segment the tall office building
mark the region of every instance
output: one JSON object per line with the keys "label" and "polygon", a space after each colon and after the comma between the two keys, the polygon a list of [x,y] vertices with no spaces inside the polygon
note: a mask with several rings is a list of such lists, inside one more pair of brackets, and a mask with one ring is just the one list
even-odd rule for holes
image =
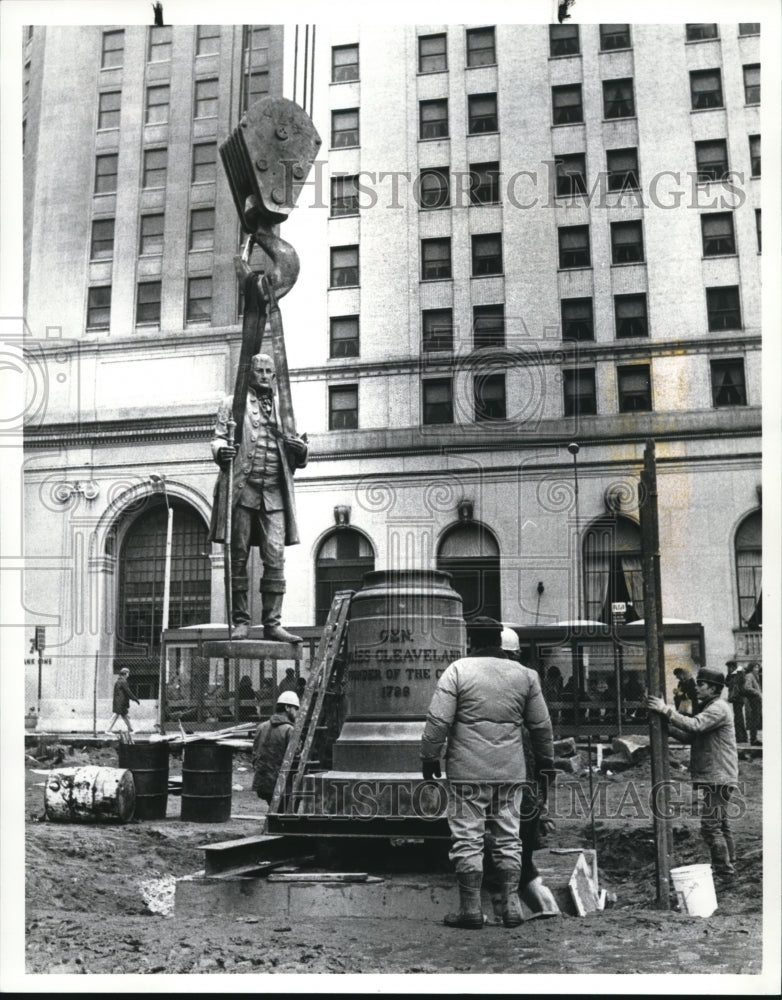
{"label": "tall office building", "polygon": [[439,567],[451,570],[468,612],[481,611],[519,624],[643,617],[637,484],[646,439],[657,442],[663,609],[666,617],[704,624],[708,661],[761,659],[760,228],[759,25],[347,25],[298,28],[37,29],[26,43],[30,79],[25,140],[27,320],[48,393],[27,433],[27,599],[31,624],[51,625],[51,683],[58,699],[90,698],[95,653],[104,693],[119,665],[132,662],[153,697],[161,614],[167,501],[175,510],[170,623],[223,620],[222,554],[205,543],[214,472],[208,445],[215,403],[231,387],[241,335],[234,264],[239,224],[214,152],[250,99],[263,91],[294,98],[310,109],[324,146],[284,235],[299,251],[303,269],[283,309],[297,426],[309,434],[311,462],[296,476],[301,545],[287,549],[285,618],[292,626],[323,623],[334,589],[358,585],[367,568]]}

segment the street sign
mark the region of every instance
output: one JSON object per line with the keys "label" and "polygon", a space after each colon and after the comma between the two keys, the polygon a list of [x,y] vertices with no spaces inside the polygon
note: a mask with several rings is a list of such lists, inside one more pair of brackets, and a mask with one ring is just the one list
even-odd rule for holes
{"label": "street sign", "polygon": [[45,640],[45,626],[36,626],[35,630],[34,649],[41,653],[45,648],[46,643]]}

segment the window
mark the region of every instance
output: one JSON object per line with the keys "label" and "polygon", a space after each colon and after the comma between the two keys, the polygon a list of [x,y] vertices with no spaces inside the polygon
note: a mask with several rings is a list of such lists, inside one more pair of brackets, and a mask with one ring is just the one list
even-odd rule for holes
{"label": "window", "polygon": [[423,140],[448,137],[448,103],[446,99],[435,100],[421,101],[419,105],[419,138]]}
{"label": "window", "polygon": [[141,216],[140,224],[139,255],[161,255],[163,250],[164,230],[164,217],[162,213]]}
{"label": "window", "polygon": [[215,182],[216,178],[216,163],[217,151],[215,142],[207,142],[193,145],[191,183]]}
{"label": "window", "polygon": [[572,196],[586,193],[586,173],[585,154],[581,153],[563,155],[555,157],[556,185],[556,196]]}
{"label": "window", "polygon": [[738,285],[706,288],[708,323],[708,329],[712,331],[741,328],[741,315]]}
{"label": "window", "polygon": [[554,57],[574,55],[580,53],[579,36],[579,27],[575,24],[558,24],[549,26],[550,44],[550,56]]}
{"label": "window", "polygon": [[336,83],[359,80],[359,48],[356,44],[332,47],[332,82]]}
{"label": "window", "polygon": [[605,119],[613,119],[634,116],[635,112],[634,106],[633,83],[632,78],[624,79],[603,81],[604,115]]}
{"label": "window", "polygon": [[495,27],[468,29],[466,33],[467,54],[466,63],[467,67],[476,67],[496,64]]}
{"label": "window", "polygon": [[330,270],[331,276],[331,287],[342,287],[357,286],[359,282],[359,246],[346,246],[331,248]]}
{"label": "window", "polygon": [[423,425],[449,424],[453,423],[453,396],[452,382],[451,378],[439,378],[437,379],[427,379],[422,382],[423,400]]}
{"label": "window", "polygon": [[690,71],[691,106],[693,110],[714,108],[723,106],[723,100],[721,82],[721,73],[719,69]]}
{"label": "window", "polygon": [[651,384],[650,369],[648,365],[630,365],[626,366],[619,366],[617,370],[619,401],[619,413],[651,411]]}
{"label": "window", "polygon": [[211,321],[212,307],[212,277],[192,277],[188,280],[187,323],[204,323]]}
{"label": "window", "polygon": [[447,70],[446,34],[435,34],[437,35],[419,36],[418,41],[419,62],[418,69],[419,73],[433,73]]}
{"label": "window", "polygon": [[109,92],[99,93],[98,129],[118,128],[120,121],[120,107],[121,95],[120,91],[113,91]]}
{"label": "window", "polygon": [[647,297],[644,293],[617,295],[614,298],[616,333],[617,338],[623,338],[639,336],[648,336]]}
{"label": "window", "polygon": [[499,165],[496,161],[491,163],[475,164],[470,164],[470,202],[475,205],[486,204],[494,204],[499,202],[499,184],[500,178]]}
{"label": "window", "polygon": [[344,385],[329,388],[329,430],[354,429],[358,428],[358,385]]}
{"label": "window", "polygon": [[166,122],[168,119],[168,113],[170,97],[170,86],[167,84],[147,87],[146,96],[145,124],[152,124]]}
{"label": "window", "polygon": [[590,297],[563,299],[561,303],[562,329],[562,336],[563,340],[584,341],[594,340],[593,301]]}
{"label": "window", "polygon": [[353,216],[358,214],[358,199],[357,178],[353,176],[333,177],[331,183],[331,204],[330,213],[332,217]]}
{"label": "window", "polygon": [[117,180],[118,154],[108,154],[96,156],[95,194],[115,193],[117,188]]}
{"label": "window", "polygon": [[563,370],[564,415],[568,417],[597,414],[596,404],[595,373],[594,369]]}
{"label": "window", "polygon": [[330,358],[359,357],[359,316],[343,316],[330,318]]}
{"label": "window", "polygon": [[760,34],[760,23],[739,23],[739,35],[742,36]]}
{"label": "window", "polygon": [[610,150],[606,152],[608,180],[608,189],[612,191],[639,190],[637,148],[628,148],[626,149]]}
{"label": "window", "polygon": [[731,211],[725,213],[711,213],[701,215],[701,219],[703,250],[704,257],[731,255],[736,253],[733,219]]}
{"label": "window", "polygon": [[747,406],[747,401],[743,359],[739,358],[729,359],[712,360],[710,363],[711,373],[712,398],[714,407],[737,406]]}
{"label": "window", "polygon": [[258,68],[267,69],[269,64],[270,30],[269,26],[262,26],[254,25],[250,32],[248,41],[249,55],[249,65],[250,69],[254,69]]}
{"label": "window", "polygon": [[150,282],[139,282],[137,288],[136,325],[149,324],[159,324],[161,312],[161,281],[152,281]]}
{"label": "window", "polygon": [[434,309],[422,311],[422,348],[424,352],[443,351],[453,351],[453,314],[451,309]]}
{"label": "window", "polygon": [[87,329],[109,329],[111,298],[111,285],[89,288],[88,293],[87,316]]}
{"label": "window", "polygon": [[600,47],[602,51],[607,51],[618,49],[629,48],[631,44],[630,39],[630,28],[629,24],[600,24]]}
{"label": "window", "polygon": [[321,626],[325,625],[336,593],[343,590],[361,590],[364,573],[373,571],[375,564],[373,549],[369,541],[359,532],[345,526],[340,526],[325,538],[318,551],[315,564],[316,584],[316,625]]}
{"label": "window", "polygon": [[205,55],[218,53],[220,50],[220,34],[221,30],[220,25],[198,25],[196,31],[196,55]]}
{"label": "window", "polygon": [[476,349],[486,347],[502,347],[505,343],[505,321],[504,304],[473,306],[473,342]]}
{"label": "window", "polygon": [[506,419],[506,404],[505,375],[501,373],[478,374],[473,379],[474,413],[476,422],[481,422]]}
{"label": "window", "polygon": [[419,190],[418,195],[420,209],[432,209],[444,207],[450,204],[449,175],[447,167],[422,170],[419,176],[418,185]]}
{"label": "window", "polygon": [[728,172],[727,146],[724,139],[695,142],[695,147],[698,181],[700,183],[723,180]]}
{"label": "window", "polygon": [[559,227],[558,231],[559,245],[559,263],[560,269],[590,267],[589,225],[577,226]]}
{"label": "window", "polygon": [[472,94],[468,98],[468,134],[475,134],[490,133],[498,131],[497,94]]}
{"label": "window", "polygon": [[217,79],[206,79],[204,80],[197,80],[195,84],[195,117],[198,118],[216,116],[218,108],[218,83]]}
{"label": "window", "polygon": [[553,114],[553,123],[556,125],[578,123],[583,122],[583,114],[581,84],[576,85],[556,86],[552,88]]}
{"label": "window", "polygon": [[163,148],[156,149],[148,149],[144,151],[143,171],[142,184],[144,188],[164,187],[166,183],[167,161],[167,149]]}
{"label": "window", "polygon": [[[586,600],[586,618],[612,625],[614,618],[611,608],[613,603],[624,603],[626,607],[626,621],[636,621],[644,615],[642,566],[639,526],[628,518],[614,514],[593,520],[587,528],[583,542],[584,593]],[[623,684],[623,704],[634,709],[643,707],[643,687],[636,679],[637,670],[623,671],[626,680]]]}
{"label": "window", "polygon": [[91,260],[109,259],[113,256],[114,234],[114,218],[109,219],[95,219],[92,223],[91,245],[90,256]]}
{"label": "window", "polygon": [[209,250],[214,248],[214,232],[215,212],[213,208],[201,208],[191,210],[190,221],[189,250]]}
{"label": "window", "polygon": [[761,139],[760,135],[751,135],[749,138],[749,143],[751,163],[751,177],[761,177]]}
{"label": "window", "polygon": [[760,64],[753,64],[743,66],[743,72],[745,96],[745,103],[748,105],[760,104]]}
{"label": "window", "polygon": [[739,526],[735,538],[735,548],[739,606],[739,619],[741,629],[759,630],[762,626],[762,512],[756,511],[746,517]]}
{"label": "window", "polygon": [[359,121],[358,108],[348,110],[332,111],[332,125],[331,144],[333,148],[343,148],[359,146]]}
{"label": "window", "polygon": [[502,255],[502,238],[500,233],[494,234],[472,235],[472,276],[477,277],[497,274],[501,274],[503,266]]}
{"label": "window", "polygon": [[[258,70],[250,72],[247,89],[247,105],[248,107],[269,93],[269,74],[267,70],[261,71]],[[216,111],[212,113],[216,114]]]}
{"label": "window", "polygon": [[422,280],[446,279],[452,277],[451,252],[451,243],[450,238],[439,238],[421,240],[421,272]]}
{"label": "window", "polygon": [[500,549],[495,537],[487,528],[473,522],[459,522],[442,535],[437,554],[437,568],[450,573],[452,585],[462,599],[463,615],[469,619],[473,615],[487,615],[499,621],[502,617],[500,574]]}
{"label": "window", "polygon": [[696,41],[714,39],[718,38],[718,31],[716,23],[688,23],[686,26],[686,35],[687,41]]}
{"label": "window", "polygon": [[157,62],[170,60],[171,56],[172,40],[172,30],[171,26],[164,26],[160,27],[151,27],[149,31],[148,62]]}
{"label": "window", "polygon": [[124,30],[103,31],[102,41],[101,68],[115,68],[122,67],[124,59]]}
{"label": "window", "polygon": [[642,222],[636,221],[611,223],[612,264],[632,263],[644,261]]}
{"label": "window", "polygon": [[756,234],[758,253],[762,252],[762,239],[761,216],[761,209],[755,209]]}

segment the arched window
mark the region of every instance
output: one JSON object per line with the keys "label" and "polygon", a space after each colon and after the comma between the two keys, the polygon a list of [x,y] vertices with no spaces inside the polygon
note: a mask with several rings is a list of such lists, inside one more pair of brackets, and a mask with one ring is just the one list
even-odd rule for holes
{"label": "arched window", "polygon": [[474,615],[485,615],[501,621],[500,554],[498,543],[492,532],[483,526],[474,522],[454,526],[442,538],[438,549],[437,568],[449,572],[452,576],[452,585],[462,598],[465,619]]}
{"label": "arched window", "polygon": [[747,516],[740,525],[735,535],[735,548],[738,591],[740,628],[755,630],[762,628],[762,513],[758,511]]}
{"label": "arched window", "polygon": [[624,603],[626,607],[624,618],[625,622],[631,622],[643,617],[643,590],[640,533],[638,526],[631,520],[622,516],[609,516],[593,522],[586,530],[583,545],[583,567],[586,603],[585,612],[587,619],[612,624],[612,604]]}
{"label": "arched window", "polygon": [[325,624],[334,594],[338,591],[347,589],[356,591],[361,588],[364,573],[374,570],[375,561],[372,547],[366,536],[351,528],[343,527],[335,530],[324,539],[318,551],[315,564],[316,580],[316,626]]}
{"label": "arched window", "polygon": [[[139,697],[156,697],[158,689],[159,661],[163,606],[167,525],[167,510],[165,504],[155,502],[149,509],[137,517],[126,533],[120,550],[118,608],[114,671],[126,666],[131,670],[133,688]],[[172,500],[173,518],[169,612],[169,628],[175,628],[210,621],[211,579],[210,546],[207,540],[207,526],[199,515],[188,505]]]}

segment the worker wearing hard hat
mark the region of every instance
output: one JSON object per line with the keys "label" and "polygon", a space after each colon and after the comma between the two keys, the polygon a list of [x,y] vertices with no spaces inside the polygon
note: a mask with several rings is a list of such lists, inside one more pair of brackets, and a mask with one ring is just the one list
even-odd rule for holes
{"label": "worker wearing hard hat", "polygon": [[274,714],[259,727],[253,746],[253,763],[255,771],[252,789],[257,792],[258,797],[270,802],[299,710],[300,704],[297,694],[287,689],[279,694]]}

